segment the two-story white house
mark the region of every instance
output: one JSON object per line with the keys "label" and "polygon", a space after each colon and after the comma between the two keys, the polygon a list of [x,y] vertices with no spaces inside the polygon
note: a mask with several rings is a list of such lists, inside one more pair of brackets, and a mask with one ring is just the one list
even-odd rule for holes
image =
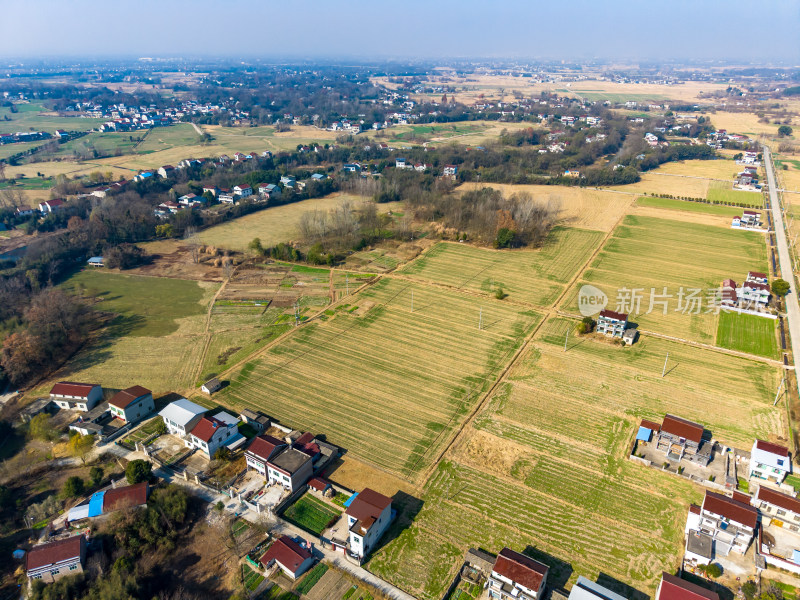
{"label": "two-story white house", "polygon": [[248,470],[253,470],[259,473],[266,478],[268,469],[268,464],[271,459],[284,449],[288,445],[283,441],[270,435],[260,435],[255,437],[245,452],[245,458]]}
{"label": "two-story white house", "polygon": [[791,473],[791,458],[790,460],[788,449],[782,446],[756,439],[751,451],[749,477],[765,480],[777,484],[782,483],[787,475]]}
{"label": "two-story white house", "polygon": [[166,426],[169,433],[184,439],[199,421],[205,413],[206,409],[184,398],[182,398],[167,405],[159,414],[162,418]]}
{"label": "two-story white house", "polygon": [[253,193],[252,187],[243,183],[242,185],[237,185],[233,187],[233,194],[241,198],[245,198],[251,196]]}
{"label": "two-story white house", "polygon": [[223,446],[229,446],[243,437],[238,431],[239,419],[223,411],[211,416],[203,416],[191,430],[186,443],[187,447],[193,447],[198,449],[210,459],[214,457],[218,450]]}
{"label": "two-story white house", "polygon": [[505,547],[498,555],[488,580],[488,593],[490,598],[501,600],[538,600],[543,593],[549,568],[545,565],[535,560]]}
{"label": "two-story white house", "polygon": [[117,417],[127,423],[135,423],[148,416],[154,409],[154,401],[151,391],[139,385],[130,387],[115,394],[109,401],[109,408],[113,416]]}
{"label": "two-story white house", "polygon": [[50,400],[61,408],[81,411],[85,412],[90,410],[101,401],[103,395],[101,386],[96,384],[91,384],[68,382],[59,382],[53,386],[50,392]]}
{"label": "two-story white house", "polygon": [[758,521],[758,511],[751,505],[749,496],[735,492],[733,498],[707,490],[700,510],[690,510],[687,520],[686,530],[699,532],[712,538],[714,542],[714,549],[717,556],[727,556],[732,551],[744,554],[752,541]]}
{"label": "two-story white house", "polygon": [[598,314],[597,325],[597,331],[608,336],[622,338],[628,323],[628,315],[624,313],[620,313],[610,310],[604,309]]}
{"label": "two-story white house", "polygon": [[291,491],[295,491],[306,483],[313,476],[313,464],[312,457],[308,454],[291,446],[274,455],[267,463],[267,479],[269,484],[279,484]]}
{"label": "two-story white house", "polygon": [[345,513],[348,519],[349,537],[349,551],[358,558],[364,558],[374,547],[389,525],[392,519],[392,499],[369,488],[365,489],[353,498]]}
{"label": "two-story white house", "polygon": [[764,516],[777,519],[781,521],[791,530],[797,532],[800,521],[800,499],[788,495],[763,486],[759,486],[751,502],[753,506],[759,509]]}

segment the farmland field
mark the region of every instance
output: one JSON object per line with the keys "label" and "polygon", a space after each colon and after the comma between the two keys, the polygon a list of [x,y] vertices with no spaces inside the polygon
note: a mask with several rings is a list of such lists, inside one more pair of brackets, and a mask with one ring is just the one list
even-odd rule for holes
{"label": "farmland field", "polygon": [[[93,128],[104,122],[104,119],[76,117],[61,117],[54,113],[50,113],[40,104],[33,103],[29,104],[16,104],[17,113],[12,113],[9,107],[0,107],[0,133],[10,133],[31,130],[53,133],[58,129],[63,129],[67,131],[85,131]],[[11,119],[6,122],[5,117]]]}
{"label": "farmland field", "polygon": [[709,187],[707,198],[710,202],[731,202],[756,207],[762,207],[764,204],[764,198],[760,192],[756,192],[736,190],[732,189],[731,185],[720,182],[713,182]]}
{"label": "farmland field", "polygon": [[716,344],[721,347],[772,358],[778,358],[777,321],[754,315],[724,311],[720,313]]}
{"label": "farmland field", "polygon": [[567,284],[588,259],[602,239],[602,234],[594,231],[564,228],[556,228],[551,233],[543,248],[538,250],[498,251],[483,249],[456,243],[441,243],[402,269],[400,273],[415,279],[435,282],[456,288],[482,292],[488,295],[500,287],[511,299],[539,306],[548,306],[554,302]]}
{"label": "farmland field", "polygon": [[328,525],[333,519],[341,514],[341,512],[327,503],[319,499],[307,492],[291,505],[283,514],[284,518],[298,526],[318,536],[326,529]]}
{"label": "farmland field", "polygon": [[101,298],[95,309],[116,315],[99,339],[74,356],[55,376],[59,378],[102,382],[103,386],[122,388],[135,384],[140,384],[158,393],[184,388],[193,385],[193,373],[199,361],[202,348],[206,308],[217,287],[211,283],[152,277],[122,275],[100,270],[85,270],[71,277],[63,286],[71,291]]}
{"label": "farmland field", "polygon": [[609,190],[590,189],[574,186],[518,185],[493,183],[489,186],[470,183],[465,183],[458,187],[458,191],[487,187],[496,189],[507,195],[527,193],[538,203],[545,204],[550,203],[560,209],[558,217],[562,225],[576,228],[609,231],[613,228],[629,207],[633,199],[627,186],[621,186],[617,189],[624,193],[614,193]]}
{"label": "farmland field", "polygon": [[[344,447],[356,457],[410,480],[432,462],[452,432],[538,320],[539,315],[490,298],[481,298],[403,281],[383,279],[351,298],[348,310],[336,311],[324,322],[309,323],[233,373],[230,385],[218,395],[220,400],[237,408],[259,408],[296,427],[325,433],[331,442]],[[411,293],[415,303],[411,312]]]}
{"label": "farmland field", "polygon": [[708,204],[704,203],[656,197],[641,197],[636,200],[637,206],[642,206],[691,212],[697,212],[726,217],[731,217],[741,215],[741,208]]}
{"label": "farmland field", "polygon": [[[629,215],[616,230],[579,281],[567,295],[561,305],[563,309],[578,313],[577,294],[582,284],[591,284],[605,292],[609,299],[609,308],[631,313],[631,319],[643,329],[713,345],[717,327],[717,315],[708,311],[708,290],[718,288],[723,279],[741,277],[751,270],[767,272],[767,252],[763,234],[662,218]],[[621,303],[617,299],[630,300],[633,296],[633,289],[640,303],[626,301]],[[655,296],[651,311],[651,289]],[[681,288],[685,298],[680,298]]]}
{"label": "farmland field", "polygon": [[[330,210],[346,200],[356,207],[364,201],[363,197],[339,193],[335,193],[325,197],[306,200],[299,202],[271,207],[204,230],[197,235],[202,243],[225,248],[245,251],[252,238],[259,237],[264,247],[269,247],[281,242],[287,242],[298,238],[300,219],[304,213],[315,210]],[[381,213],[393,208],[382,205],[378,208]]]}
{"label": "farmland field", "polygon": [[[651,595],[663,570],[671,571],[679,564],[687,505],[702,498],[702,490],[683,479],[637,465],[625,459],[640,418],[660,420],[667,411],[704,423],[716,438],[745,449],[755,436],[785,443],[787,433],[782,411],[771,404],[780,379],[777,370],[761,363],[664,340],[646,337],[627,349],[593,338],[575,339],[564,353],[563,337],[577,322],[555,317],[544,324],[507,381],[499,387],[471,427],[446,456],[422,491],[422,509],[413,524],[372,558],[368,568],[423,599],[439,598],[469,546],[497,550],[507,545],[516,550],[532,549],[532,555],[552,566],[554,587],[583,574],[595,580],[601,572]],[[668,375],[660,377],[666,352],[670,357]],[[397,563],[407,567],[398,572]]]}

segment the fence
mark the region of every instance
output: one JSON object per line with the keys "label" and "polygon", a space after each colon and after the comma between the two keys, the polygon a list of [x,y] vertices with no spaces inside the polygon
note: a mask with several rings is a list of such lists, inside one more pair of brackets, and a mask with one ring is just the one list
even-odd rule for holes
{"label": "fence", "polygon": [[272,513],[279,517],[285,509],[292,503],[304,494],[308,489],[308,485],[304,484],[276,505]]}
{"label": "fence", "polygon": [[[104,439],[98,442],[98,446],[103,445],[110,443],[114,440],[130,430],[133,424],[129,423]],[[116,444],[126,448],[126,446],[118,442]]]}

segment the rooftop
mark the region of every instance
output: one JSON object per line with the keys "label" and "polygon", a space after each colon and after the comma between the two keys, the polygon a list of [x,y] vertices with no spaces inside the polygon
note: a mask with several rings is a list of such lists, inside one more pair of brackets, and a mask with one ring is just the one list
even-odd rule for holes
{"label": "rooftop", "polygon": [[86,398],[93,388],[99,386],[96,384],[92,384],[68,382],[58,382],[53,387],[50,392],[51,395],[73,396]]}
{"label": "rooftop", "polygon": [[569,600],[626,600],[625,598],[598,584],[583,576],[579,576],[569,595]]}
{"label": "rooftop", "polygon": [[700,586],[689,582],[665,572],[662,575],[662,580],[658,595],[656,600],[719,600],[718,594]]}
{"label": "rooftop", "polygon": [[710,491],[706,491],[705,498],[702,506],[703,510],[719,515],[735,522],[751,528],[755,528],[758,520],[758,513],[755,508],[738,500]]}
{"label": "rooftop", "polygon": [[548,573],[548,567],[541,563],[520,553],[513,551],[508,548],[504,548],[499,554],[495,562],[493,570],[497,574],[507,578],[515,583],[524,587],[530,590],[537,591]]}
{"label": "rooftop", "polygon": [[180,426],[184,426],[196,416],[206,413],[206,409],[184,398],[182,398],[167,405],[159,414],[163,418],[168,419],[174,423],[176,423]]}
{"label": "rooftop", "polygon": [[76,536],[47,543],[36,546],[29,551],[26,557],[26,570],[31,570],[36,569],[81,556],[81,545],[85,538],[81,535]]}
{"label": "rooftop", "polygon": [[699,444],[702,440],[704,429],[702,425],[681,418],[673,415],[666,414],[661,427],[661,431],[695,442]]}
{"label": "rooftop", "polygon": [[692,553],[711,560],[712,556],[712,551],[713,539],[708,535],[694,530],[689,532],[687,539],[686,550]]}
{"label": "rooftop", "polygon": [[298,471],[306,462],[311,461],[311,457],[304,453],[293,448],[289,448],[268,462],[269,464],[291,475]]}
{"label": "rooftop", "polygon": [[378,518],[386,507],[391,505],[392,499],[369,488],[365,488],[364,490],[355,496],[346,511],[346,514],[360,521],[365,521],[370,518]]}
{"label": "rooftop", "polygon": [[110,405],[123,409],[139,398],[146,395],[151,394],[151,391],[141,386],[136,385],[116,393],[109,402]]}
{"label": "rooftop", "polygon": [[250,453],[264,461],[268,461],[277,447],[285,445],[285,442],[269,435],[261,435],[254,438],[247,450]]}
{"label": "rooftop", "polygon": [[313,556],[309,550],[287,536],[284,535],[277,539],[260,558],[259,562],[266,566],[273,560],[275,561],[293,573],[297,571],[304,561]]}

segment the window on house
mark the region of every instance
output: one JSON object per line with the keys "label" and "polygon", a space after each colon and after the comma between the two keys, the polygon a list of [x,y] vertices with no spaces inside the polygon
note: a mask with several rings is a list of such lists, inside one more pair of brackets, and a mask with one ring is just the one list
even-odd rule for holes
{"label": "window on house", "polygon": [[37,574],[33,576],[33,579],[42,579],[42,574]]}
{"label": "window on house", "polygon": [[52,575],[56,575],[59,574],[60,570],[61,569],[55,568],[57,569],[51,569],[50,572]]}
{"label": "window on house", "polygon": [[78,564],[76,563],[71,565],[70,564],[69,569],[71,571],[73,571],[78,569]]}
{"label": "window on house", "polygon": [[787,511],[780,509],[777,510],[777,515],[781,516],[785,516]]}

